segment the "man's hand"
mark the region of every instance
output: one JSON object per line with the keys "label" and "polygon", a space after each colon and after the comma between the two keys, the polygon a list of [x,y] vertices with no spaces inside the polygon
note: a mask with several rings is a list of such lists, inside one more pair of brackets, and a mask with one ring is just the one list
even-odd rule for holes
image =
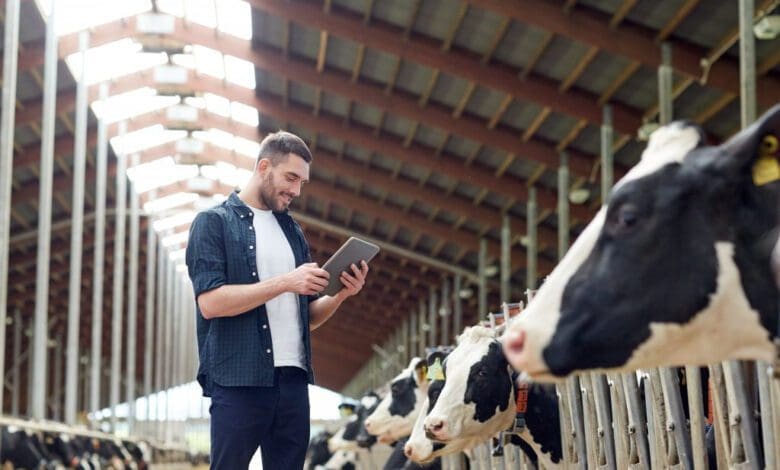
{"label": "man's hand", "polygon": [[365,279],[369,270],[368,264],[364,261],[361,261],[361,266],[359,269],[354,263],[350,265],[351,273],[347,271],[343,271],[340,275],[340,280],[344,286],[336,295],[338,297],[345,298],[356,295],[363,287],[365,283]]}
{"label": "man's hand", "polygon": [[317,263],[305,263],[286,275],[287,291],[302,295],[311,295],[322,292],[328,286],[329,273],[317,265]]}

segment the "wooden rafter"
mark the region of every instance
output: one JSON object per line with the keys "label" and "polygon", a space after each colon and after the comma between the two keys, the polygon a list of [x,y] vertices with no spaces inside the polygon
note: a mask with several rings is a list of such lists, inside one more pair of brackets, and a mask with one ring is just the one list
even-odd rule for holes
{"label": "wooden rafter", "polygon": [[667,39],[671,35],[681,22],[687,18],[693,10],[699,4],[701,0],[686,0],[684,3],[670,20],[666,22],[664,28],[659,31],[655,38],[656,42],[661,42]]}
{"label": "wooden rafter", "polygon": [[582,57],[575,67],[568,73],[565,80],[561,84],[559,88],[560,92],[565,92],[571,88],[571,87],[582,74],[598,53],[599,49],[595,46],[589,48],[587,52]]}
{"label": "wooden rafter", "polygon": [[636,4],[638,0],[623,0],[623,2],[614,13],[611,18],[609,22],[609,28],[614,29],[618,27],[625,17],[629,14],[631,10]]}

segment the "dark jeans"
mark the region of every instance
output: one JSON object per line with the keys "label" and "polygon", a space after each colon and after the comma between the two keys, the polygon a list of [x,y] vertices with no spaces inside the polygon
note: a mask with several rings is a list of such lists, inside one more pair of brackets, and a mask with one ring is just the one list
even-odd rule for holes
{"label": "dark jeans", "polygon": [[223,387],[216,384],[213,388],[210,411],[211,417],[211,470],[231,470],[246,469],[253,455],[260,446],[264,470],[297,470],[303,467],[310,434],[310,423],[307,373],[296,366],[275,368],[274,387]]}

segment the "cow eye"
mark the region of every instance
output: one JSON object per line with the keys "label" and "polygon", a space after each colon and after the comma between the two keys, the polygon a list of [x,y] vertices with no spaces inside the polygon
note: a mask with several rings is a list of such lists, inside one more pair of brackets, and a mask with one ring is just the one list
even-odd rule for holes
{"label": "cow eye", "polygon": [[615,228],[620,231],[628,230],[636,226],[639,221],[639,212],[635,206],[628,204],[620,207],[618,210],[614,220]]}

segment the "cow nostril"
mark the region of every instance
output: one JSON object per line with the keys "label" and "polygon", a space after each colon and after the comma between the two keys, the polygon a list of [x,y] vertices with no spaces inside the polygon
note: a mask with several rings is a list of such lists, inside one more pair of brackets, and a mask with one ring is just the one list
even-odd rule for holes
{"label": "cow nostril", "polygon": [[504,348],[506,352],[518,354],[521,353],[524,347],[525,336],[525,332],[522,330],[518,331],[510,331],[507,335],[504,341]]}
{"label": "cow nostril", "polygon": [[411,447],[410,445],[406,445],[404,448],[404,455],[409,459],[413,458],[412,457],[413,452]]}

